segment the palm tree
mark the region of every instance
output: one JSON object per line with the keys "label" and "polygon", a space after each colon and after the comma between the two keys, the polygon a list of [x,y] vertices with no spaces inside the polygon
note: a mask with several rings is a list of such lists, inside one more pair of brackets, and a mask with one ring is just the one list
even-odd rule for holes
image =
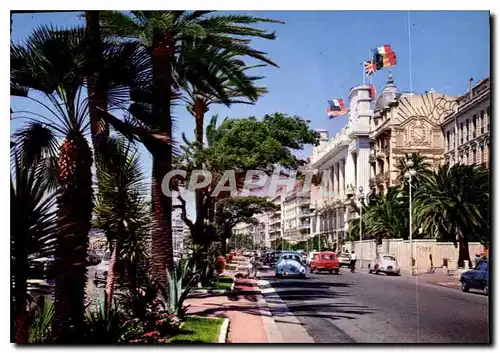
{"label": "palm tree", "polygon": [[[266,66],[265,64],[250,66],[246,65],[237,52],[207,45],[204,41],[195,41],[192,48],[184,53],[183,58],[185,62],[180,65],[180,74],[184,89],[188,96],[186,100],[188,111],[194,116],[196,123],[195,135],[196,141],[203,145],[204,125],[204,116],[211,104],[224,104],[228,107],[233,104],[254,104],[259,98],[267,93],[267,88],[255,86],[255,82],[263,77],[249,76],[245,72],[253,68]],[[207,71],[206,75],[200,77],[200,67]],[[212,82],[205,82],[204,77],[214,78]],[[273,61],[265,60],[272,65],[277,66]],[[198,64],[195,66],[190,64],[194,62]]]}
{"label": "palm tree", "polygon": [[420,186],[415,195],[415,220],[426,233],[437,236],[444,240],[452,241],[459,246],[459,254],[458,261],[460,267],[466,259],[470,262],[468,242],[472,240],[479,240],[484,244],[489,243],[490,234],[489,203],[490,199],[489,172],[476,165],[444,165],[434,174]]}
{"label": "palm tree", "polygon": [[14,149],[13,154],[13,166],[11,174],[11,216],[10,220],[11,228],[11,267],[13,296],[12,300],[13,308],[11,312],[15,317],[11,325],[15,330],[15,342],[19,344],[28,343],[28,323],[26,319],[27,295],[27,283],[30,258],[35,255],[40,256],[47,256],[53,253],[56,233],[56,214],[54,208],[56,200],[53,184],[47,176],[47,167],[45,158],[31,158],[30,153],[25,153],[20,149]]}
{"label": "palm tree", "polygon": [[405,177],[405,173],[411,168],[408,166],[408,162],[410,159],[413,163],[412,169],[416,171],[416,176],[412,178],[412,185],[418,187],[419,184],[429,178],[432,173],[432,166],[427,160],[425,156],[419,152],[414,153],[405,153],[403,157],[399,159],[397,163],[396,168],[398,172],[397,181],[398,184],[403,185],[407,185],[407,180]]}
{"label": "palm tree", "polygon": [[[377,244],[381,244],[383,238],[408,238],[409,221],[407,198],[399,188],[390,187],[385,195],[380,195],[363,207],[363,215],[362,219],[363,235],[363,239],[375,239]],[[359,236],[359,217],[349,221],[349,239],[354,240],[358,240]]]}
{"label": "palm tree", "polygon": [[[132,237],[137,236],[137,231],[145,225],[140,224],[145,212],[144,196],[145,192],[144,178],[141,169],[138,151],[123,139],[109,138],[104,147],[107,153],[102,156],[97,165],[98,172],[100,176],[100,189],[95,208],[95,226],[105,231],[112,254],[107,277],[106,289],[107,305],[111,306],[116,277],[120,263],[124,263],[122,258],[125,244],[134,245]],[[129,262],[134,262],[143,256],[130,256],[135,251],[140,251],[141,247],[130,249],[130,245],[127,250]]]}
{"label": "palm tree", "polygon": [[[11,45],[11,82],[25,89],[24,96],[39,103],[46,109],[49,117],[36,113],[32,113],[33,119],[43,121],[45,128],[54,132],[53,137],[63,137],[64,140],[59,150],[58,184],[59,188],[58,207],[58,241],[56,255],[56,310],[54,324],[54,332],[63,341],[68,341],[72,329],[78,331],[83,321],[84,308],[83,303],[86,280],[86,254],[92,207],[92,179],[91,174],[92,154],[84,134],[87,127],[87,107],[85,101],[81,99],[85,66],[84,43],[84,34],[83,30],[61,31],[45,26],[35,30],[23,45]],[[32,91],[36,91],[47,99],[50,105],[36,99],[28,94]],[[54,143],[53,139],[38,142],[45,145]]]}
{"label": "palm tree", "polygon": [[[130,16],[120,12],[104,12],[102,19],[103,28],[108,35],[137,40],[150,52],[152,66],[150,77],[137,86],[141,87],[132,98],[136,103],[130,108],[133,116],[133,124],[126,123],[110,115],[106,115],[110,124],[127,136],[133,136],[142,142],[152,155],[152,192],[153,222],[156,229],[152,238],[152,273],[164,286],[167,282],[166,267],[173,271],[172,225],[172,200],[164,195],[161,190],[163,178],[172,168],[172,106],[178,96],[180,63],[185,65],[188,57],[183,56],[194,40],[204,38],[205,43],[214,47],[228,49],[266,62],[265,54],[250,47],[247,39],[235,38],[235,36],[249,36],[267,38],[274,38],[274,34],[247,25],[260,22],[277,22],[272,20],[242,15],[205,16],[212,11],[132,11]],[[203,67],[196,70],[202,76],[206,75],[207,70]],[[196,67],[197,62],[189,60],[189,65]],[[214,82],[213,78],[206,77],[206,82]]]}

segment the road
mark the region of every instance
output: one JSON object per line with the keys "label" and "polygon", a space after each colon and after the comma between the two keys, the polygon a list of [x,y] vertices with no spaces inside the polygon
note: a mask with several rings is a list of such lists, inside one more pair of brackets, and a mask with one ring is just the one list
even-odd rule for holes
{"label": "road", "polygon": [[421,281],[417,285],[418,277],[377,275],[358,272],[354,274],[343,268],[340,275],[324,274],[309,274],[307,279],[276,279],[270,270],[261,272],[261,279],[269,281],[274,290],[265,290],[265,299],[269,303],[278,328],[280,327],[279,317],[293,314],[315,343],[489,343],[488,320],[488,298],[479,293],[463,293],[457,289],[442,287]]}

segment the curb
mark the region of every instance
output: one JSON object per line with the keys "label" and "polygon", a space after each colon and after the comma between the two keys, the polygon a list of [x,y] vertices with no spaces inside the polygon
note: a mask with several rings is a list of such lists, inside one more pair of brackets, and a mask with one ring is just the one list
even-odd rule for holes
{"label": "curb", "polygon": [[224,320],[221,326],[217,343],[226,343],[229,326],[229,320],[228,318],[224,318]]}
{"label": "curb", "polygon": [[262,292],[261,285],[261,280],[257,280],[258,284],[260,295],[257,302],[262,320],[264,324],[265,329],[268,341],[268,343],[286,343],[283,339],[271,312],[268,304],[265,300]]}

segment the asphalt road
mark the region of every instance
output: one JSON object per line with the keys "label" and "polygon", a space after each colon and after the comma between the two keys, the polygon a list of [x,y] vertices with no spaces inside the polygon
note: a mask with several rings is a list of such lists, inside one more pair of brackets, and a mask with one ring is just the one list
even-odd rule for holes
{"label": "asphalt road", "polygon": [[328,274],[309,274],[307,279],[276,279],[270,270],[261,272],[261,279],[269,281],[276,292],[265,294],[266,301],[272,305],[277,303],[286,304],[287,309],[270,308],[279,329],[279,317],[293,314],[316,343],[489,343],[488,320],[488,298],[479,293],[463,293],[457,289],[441,287],[433,284],[418,282],[418,278],[405,276],[398,277],[363,273],[351,273],[346,269],[342,269],[340,275]]}

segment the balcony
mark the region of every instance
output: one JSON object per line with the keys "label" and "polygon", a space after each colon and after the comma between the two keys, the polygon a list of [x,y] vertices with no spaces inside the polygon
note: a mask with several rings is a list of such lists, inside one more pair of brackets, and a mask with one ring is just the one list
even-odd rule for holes
{"label": "balcony", "polygon": [[298,214],[299,218],[302,218],[309,217],[313,216],[313,213],[310,211],[306,211],[308,212],[299,212]]}
{"label": "balcony", "polygon": [[299,229],[304,229],[308,228],[306,229],[310,228],[310,223],[302,222],[303,223],[299,223],[298,226]]}
{"label": "balcony", "polygon": [[472,134],[472,138],[475,138],[476,136],[476,131],[474,130]]}
{"label": "balcony", "polygon": [[310,199],[308,198],[301,198],[297,199],[297,205],[299,206],[306,205],[310,204]]}
{"label": "balcony", "polygon": [[276,218],[278,219],[271,219],[269,225],[271,225],[281,223],[281,218]]}

